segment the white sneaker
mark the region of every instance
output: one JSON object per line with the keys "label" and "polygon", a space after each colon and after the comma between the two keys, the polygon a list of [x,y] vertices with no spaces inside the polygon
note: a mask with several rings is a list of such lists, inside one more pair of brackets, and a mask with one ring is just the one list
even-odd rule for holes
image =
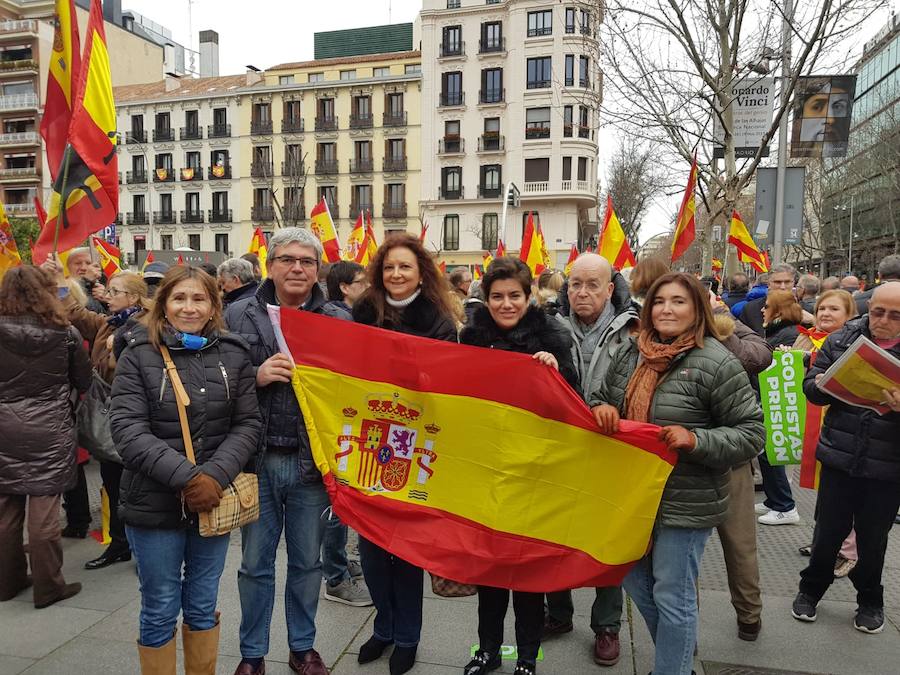
{"label": "white sneaker", "polygon": [[766,514],[771,510],[762,502],[755,504],[755,513],[758,515],[762,515]]}
{"label": "white sneaker", "polygon": [[800,517],[798,512],[795,508],[786,512],[782,512],[771,510],[758,518],[758,523],[766,525],[794,525],[800,523]]}

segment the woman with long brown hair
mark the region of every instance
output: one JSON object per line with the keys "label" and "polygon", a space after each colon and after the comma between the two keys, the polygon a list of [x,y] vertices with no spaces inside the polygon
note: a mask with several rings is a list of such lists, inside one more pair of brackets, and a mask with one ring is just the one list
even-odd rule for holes
{"label": "woman with long brown hair", "polygon": [[[353,308],[353,316],[357,322],[407,334],[448,341],[457,341],[457,333],[449,300],[449,289],[434,260],[417,238],[408,234],[388,235],[369,265],[370,287]],[[364,576],[377,612],[372,636],[360,649],[358,661],[364,664],[378,659],[391,644],[395,646],[389,663],[391,675],[405,673],[414,666],[421,629],[423,593],[423,570],[401,559],[360,536],[359,545]]]}
{"label": "woman with long brown hair", "polygon": [[[73,390],[86,392],[91,380],[91,366],[80,335],[70,324],[57,297],[57,289],[51,275],[36,267],[22,266],[7,270],[0,285],[0,437],[8,440],[0,445],[0,601],[10,600],[33,583],[35,607],[42,608],[77,594],[82,589],[79,583],[67,584],[62,575],[63,555],[60,540],[59,510],[62,493],[74,486],[76,477],[76,435]],[[32,575],[28,576],[22,534],[27,519],[29,550]]]}
{"label": "woman with long brown hair", "polygon": [[[182,632],[187,673],[215,672],[219,632],[217,594],[230,536],[200,537],[197,514],[210,511],[218,505],[223,492],[255,453],[261,428],[256,393],[256,377],[245,341],[224,331],[221,301],[215,279],[199,269],[177,264],[165,274],[156,295],[155,304],[140,323],[126,333],[127,347],[118,360],[112,390],[111,431],[124,465],[121,487],[121,516],[137,562],[142,600],[138,646],[143,673],[175,673],[176,654],[174,635],[179,614],[183,615]],[[187,421],[195,452],[196,465],[188,459],[175,390],[179,379],[188,395]],[[169,357],[174,365],[177,378],[165,367]]]}
{"label": "woman with long brown hair", "polygon": [[623,584],[644,618],[656,647],[654,673],[690,675],[697,634],[698,612],[696,586],[701,557],[712,528],[726,520],[731,466],[752,458],[764,443],[763,415],[742,364],[720,343],[711,312],[708,293],[693,276],[681,273],[667,273],[656,280],[649,289],[642,309],[640,333],[621,346],[614,356],[603,385],[589,400],[602,433],[617,433],[620,418],[660,425],[659,439],[680,456],[665,486],[652,536],[652,549],[628,574]]}

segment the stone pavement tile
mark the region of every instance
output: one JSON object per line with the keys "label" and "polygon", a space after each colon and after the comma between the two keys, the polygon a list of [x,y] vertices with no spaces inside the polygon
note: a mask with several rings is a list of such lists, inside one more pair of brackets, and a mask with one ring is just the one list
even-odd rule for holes
{"label": "stone pavement tile", "polygon": [[0,604],[0,626],[4,626],[0,633],[0,655],[37,659],[42,658],[105,617],[105,612],[68,607],[57,604],[41,610],[34,609],[30,602],[11,601]]}
{"label": "stone pavement tile", "polygon": [[17,675],[25,670],[34,663],[34,659],[29,659],[10,656],[0,655],[0,675]]}
{"label": "stone pavement tile", "polygon": [[852,625],[854,607],[845,602],[821,601],[816,622],[811,624],[796,621],[790,616],[791,599],[772,596],[763,597],[763,630],[757,642],[744,642],[737,638],[734,614],[728,593],[707,591],[702,594],[699,654],[702,660],[816,673],[853,673],[880,675],[898,672],[900,661],[900,633],[894,626],[886,626],[884,633],[877,635],[867,635],[855,630]]}

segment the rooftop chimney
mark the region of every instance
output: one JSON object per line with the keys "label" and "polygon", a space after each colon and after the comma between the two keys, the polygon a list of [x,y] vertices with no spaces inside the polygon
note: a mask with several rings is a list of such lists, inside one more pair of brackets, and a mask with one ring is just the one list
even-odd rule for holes
{"label": "rooftop chimney", "polygon": [[217,32],[212,30],[205,30],[200,32],[199,36],[200,48],[200,77],[219,77],[219,48],[218,43],[219,37]]}

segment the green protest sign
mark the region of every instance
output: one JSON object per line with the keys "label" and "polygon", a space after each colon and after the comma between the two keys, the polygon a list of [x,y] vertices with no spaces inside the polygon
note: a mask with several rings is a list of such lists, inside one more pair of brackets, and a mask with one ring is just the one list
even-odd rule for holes
{"label": "green protest sign", "polygon": [[805,371],[802,351],[793,350],[788,352],[776,351],[773,356],[773,363],[759,375],[760,390],[766,430],[766,451],[768,460],[771,465],[801,464],[807,403],[802,387]]}

